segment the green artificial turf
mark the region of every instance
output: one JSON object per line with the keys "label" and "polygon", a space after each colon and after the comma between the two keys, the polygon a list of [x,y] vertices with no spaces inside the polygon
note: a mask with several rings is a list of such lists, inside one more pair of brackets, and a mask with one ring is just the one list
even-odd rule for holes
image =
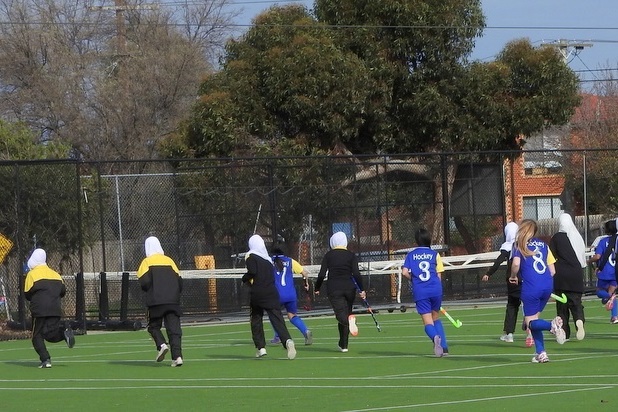
{"label": "green artificial turf", "polygon": [[[419,317],[413,308],[404,313],[381,311],[376,315],[383,331],[378,332],[370,315],[357,315],[360,334],[350,338],[349,353],[340,353],[337,347],[337,327],[333,316],[304,317],[314,336],[314,344],[306,347],[298,330],[288,323],[298,349],[297,359],[289,361],[281,345],[267,345],[268,357],[256,359],[248,322],[183,327],[183,347],[185,366],[171,369],[169,356],[164,362],[155,363],[156,350],[146,331],[93,333],[76,337],[76,347],[70,350],[63,344],[48,344],[53,364],[52,369],[38,369],[38,359],[29,340],[0,342],[0,404],[3,411],[278,411],[401,411],[412,410],[435,411],[612,411],[618,409],[617,376],[613,368],[618,352],[618,325],[609,324],[609,314],[597,299],[586,301],[586,338],[577,342],[574,332],[571,341],[559,346],[549,333],[545,333],[550,363],[531,364],[534,348],[525,348],[523,331],[516,330],[514,343],[500,342],[505,306],[445,306],[450,314],[464,323],[458,330],[444,319],[450,354],[444,358],[435,358]],[[545,320],[555,316],[554,304],[550,303],[543,313]],[[271,328],[267,325],[269,340]]]}

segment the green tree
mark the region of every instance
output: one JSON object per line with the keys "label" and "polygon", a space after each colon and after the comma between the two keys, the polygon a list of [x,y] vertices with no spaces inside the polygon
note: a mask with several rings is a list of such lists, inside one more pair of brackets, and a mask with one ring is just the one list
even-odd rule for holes
{"label": "green tree", "polygon": [[[361,155],[456,151],[478,151],[522,148],[526,136],[541,132],[545,126],[567,123],[579,101],[577,77],[564,63],[558,52],[550,48],[535,48],[525,38],[508,44],[493,63],[468,62],[476,37],[480,36],[485,23],[479,0],[401,1],[316,0],[314,17],[301,6],[273,7],[258,17],[245,36],[228,44],[221,71],[207,78],[202,85],[200,98],[181,133],[166,141],[160,148],[171,157],[185,157],[299,154],[327,153]],[[428,166],[417,171],[435,180],[435,205],[442,205],[442,169]],[[442,233],[440,209],[432,211],[433,233]],[[449,192],[458,169],[454,163],[449,169],[446,181]],[[360,156],[357,162],[357,179],[365,172]]]}
{"label": "green tree", "polygon": [[567,122],[579,101],[577,77],[563,62],[558,52],[550,48],[534,48],[526,39],[509,43],[495,61],[490,63],[466,62],[476,39],[485,24],[478,0],[451,0],[438,3],[422,1],[346,1],[317,0],[315,18],[302,6],[273,7],[257,18],[253,27],[240,39],[229,43],[221,71],[208,77],[202,84],[200,97],[181,135],[167,141],[162,147],[166,153],[193,157],[242,155],[258,145],[260,154],[282,154],[282,140],[294,140],[292,147],[328,152],[334,149],[354,154],[431,152],[447,150],[470,151],[519,148],[522,137],[540,132],[545,126]]}
{"label": "green tree", "polygon": [[[77,182],[77,162],[67,162],[70,150],[69,146],[54,142],[41,143],[34,134],[25,124],[0,122],[0,179],[3,183],[0,187],[0,195],[4,201],[0,205],[0,231],[15,243],[19,259],[23,259],[32,247],[34,239],[50,253],[58,252],[64,261],[78,251],[80,243],[80,219],[86,227],[87,221],[94,217],[95,211],[82,210],[81,220],[79,214],[80,190],[81,186]],[[81,232],[83,242],[87,241],[87,233]]]}

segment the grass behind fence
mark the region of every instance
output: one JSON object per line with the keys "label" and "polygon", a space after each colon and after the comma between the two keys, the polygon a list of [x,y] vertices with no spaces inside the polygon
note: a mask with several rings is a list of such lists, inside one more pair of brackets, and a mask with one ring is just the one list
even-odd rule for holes
{"label": "grass behind fence", "polygon": [[[618,375],[614,372],[618,345],[618,325],[609,325],[609,314],[597,300],[586,301],[586,338],[582,341],[572,340],[561,347],[546,333],[549,364],[530,363],[534,349],[525,347],[523,331],[517,330],[514,343],[505,343],[498,340],[502,327],[504,307],[447,307],[452,316],[464,322],[460,329],[455,329],[444,319],[451,356],[439,359],[432,356],[432,346],[415,311],[389,313],[383,309],[377,316],[383,331],[378,332],[369,314],[358,316],[360,335],[350,340],[350,353],[340,353],[337,348],[336,325],[333,316],[305,317],[314,334],[314,344],[306,347],[296,328],[290,329],[297,343],[298,358],[290,362],[281,346],[269,345],[267,358],[256,359],[248,323],[185,326],[183,339],[185,366],[171,369],[169,356],[163,363],[155,363],[156,351],[146,331],[100,333],[77,337],[76,347],[70,350],[63,344],[49,344],[53,369],[37,369],[38,359],[28,340],[0,342],[0,397],[3,411],[117,411],[396,411],[413,410],[436,411],[533,411],[616,410],[618,406]],[[544,313],[546,319],[554,317],[554,304],[549,304]]]}

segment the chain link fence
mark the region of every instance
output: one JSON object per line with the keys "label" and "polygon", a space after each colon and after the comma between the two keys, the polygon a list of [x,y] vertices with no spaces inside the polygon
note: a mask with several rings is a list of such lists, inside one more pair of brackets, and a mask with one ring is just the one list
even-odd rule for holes
{"label": "chain link fence", "polygon": [[[23,296],[24,264],[35,245],[47,249],[49,265],[62,273],[69,291],[64,301],[65,315],[87,329],[90,323],[144,319],[145,311],[134,273],[144,256],[143,241],[150,235],[158,236],[166,253],[174,259],[182,271],[203,270],[204,277],[188,276],[182,304],[188,315],[210,316],[245,310],[249,300],[235,273],[242,268],[248,239],[254,232],[263,236],[267,244],[284,243],[287,253],[305,265],[319,265],[333,231],[343,231],[349,236],[349,248],[358,254],[360,262],[401,260],[413,243],[413,232],[421,226],[432,231],[434,243],[446,256],[465,255],[497,250],[503,241],[503,227],[508,221],[529,218],[539,220],[541,237],[548,238],[557,231],[556,218],[563,210],[570,211],[588,244],[599,234],[604,220],[614,217],[618,197],[614,194],[612,151],[585,151],[454,153],[399,156],[348,157],[342,156],[318,157],[88,163],[72,161],[22,162],[0,162],[2,205],[0,209],[0,232],[15,244],[2,266],[4,316],[25,325],[29,315]],[[444,277],[446,298],[469,299],[505,295],[503,282],[480,283],[485,268],[454,270]],[[373,304],[390,304],[393,299],[393,276],[367,274]],[[587,287],[593,287],[594,277],[588,272]],[[328,306],[326,301],[317,300],[311,304]]]}

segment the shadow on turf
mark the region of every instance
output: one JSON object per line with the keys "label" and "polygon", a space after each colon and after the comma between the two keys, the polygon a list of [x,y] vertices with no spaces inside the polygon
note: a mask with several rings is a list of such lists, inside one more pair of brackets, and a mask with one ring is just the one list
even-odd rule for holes
{"label": "shadow on turf", "polygon": [[[240,353],[236,355],[223,354],[217,355],[219,354],[208,354],[206,357],[209,359],[219,359],[223,360],[230,359],[234,359],[241,360],[250,358],[260,360],[260,358],[255,358],[255,352],[249,352],[247,353]],[[276,358],[276,356],[272,356],[270,350],[266,358],[270,357],[271,358]],[[283,356],[286,354],[283,352]]]}
{"label": "shadow on turf", "polygon": [[[5,364],[18,366],[30,368],[38,368],[40,362],[36,361],[3,361],[5,362],[0,362]],[[66,367],[67,365],[65,364],[53,363],[53,369],[55,369],[59,367]]]}
{"label": "shadow on turf", "polygon": [[170,361],[158,362],[151,360],[137,360],[133,361],[129,360],[113,360],[108,362],[109,364],[118,365],[128,366],[143,367],[170,367]]}
{"label": "shadow on turf", "polygon": [[[561,349],[575,352],[591,353],[608,353],[608,348],[596,348],[591,344],[590,339],[584,339],[583,341],[571,340],[566,342],[562,345],[557,345],[555,349],[552,346],[552,352],[559,352]],[[520,349],[525,350],[530,350],[534,351],[534,346],[529,348],[524,346],[523,342],[506,343],[499,340],[481,344],[477,342],[459,342],[456,346],[482,346],[488,348],[512,349],[516,350]],[[545,344],[555,345],[555,340],[551,338],[545,338]]]}

